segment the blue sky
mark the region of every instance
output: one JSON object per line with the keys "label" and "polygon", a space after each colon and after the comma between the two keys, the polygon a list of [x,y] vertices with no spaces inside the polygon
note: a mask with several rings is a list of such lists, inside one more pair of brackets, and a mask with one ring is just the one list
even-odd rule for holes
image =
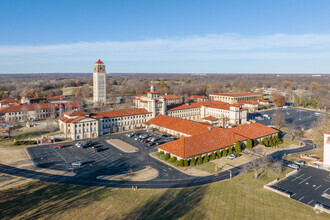
{"label": "blue sky", "polygon": [[326,0],[222,0],[174,0],[138,0],[78,1],[68,0],[64,1],[0,0],[0,73],[35,72],[91,72],[94,63],[99,57],[106,63],[108,72],[195,73],[330,73],[330,1]]}

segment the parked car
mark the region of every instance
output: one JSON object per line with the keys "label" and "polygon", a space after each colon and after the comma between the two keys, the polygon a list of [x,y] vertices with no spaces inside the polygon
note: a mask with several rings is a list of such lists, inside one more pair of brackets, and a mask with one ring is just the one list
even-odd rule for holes
{"label": "parked car", "polygon": [[288,108],[288,106],[283,106],[283,108]]}
{"label": "parked car", "polygon": [[294,163],[299,165],[303,165],[301,166],[305,165],[305,161],[295,161]]}
{"label": "parked car", "polygon": [[95,148],[95,152],[99,152],[103,150],[101,147],[99,148]]}
{"label": "parked car", "polygon": [[162,137],[170,137],[166,134],[163,134]]}
{"label": "parked car", "polygon": [[299,165],[298,165],[294,163],[291,163],[287,165],[289,167],[293,169],[299,169]]}
{"label": "parked car", "polygon": [[87,141],[86,144],[88,146],[92,146],[94,143],[91,141]]}
{"label": "parked car", "polygon": [[60,145],[57,145],[53,146],[53,148],[62,148],[62,146]]}
{"label": "parked car", "polygon": [[153,142],[149,142],[148,141],[147,146],[149,146],[149,147],[154,145],[154,143]]}
{"label": "parked car", "polygon": [[151,129],[147,129],[146,132],[153,132],[155,130]]}
{"label": "parked car", "polygon": [[231,160],[236,158],[236,155],[235,154],[231,154],[228,156],[229,157],[227,158]]}
{"label": "parked car", "polygon": [[93,149],[99,148],[99,146],[97,145],[93,145],[92,148]]}
{"label": "parked car", "polygon": [[150,141],[147,140],[143,140],[143,143],[148,143]]}
{"label": "parked car", "polygon": [[76,166],[80,167],[82,164],[82,162],[80,161],[74,161],[76,162],[72,162],[72,166]]}
{"label": "parked car", "polygon": [[137,137],[133,140],[140,140],[140,137]]}
{"label": "parked car", "polygon": [[81,142],[77,142],[75,145],[75,146],[80,147],[84,144]]}
{"label": "parked car", "polygon": [[32,118],[31,121],[38,121],[40,119],[36,118]]}

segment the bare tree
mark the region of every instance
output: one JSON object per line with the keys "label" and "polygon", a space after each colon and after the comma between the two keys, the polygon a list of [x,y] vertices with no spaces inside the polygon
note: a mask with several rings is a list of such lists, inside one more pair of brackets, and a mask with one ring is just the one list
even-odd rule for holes
{"label": "bare tree", "polygon": [[22,114],[23,114],[22,118],[25,122],[28,118],[27,114],[28,112],[28,110],[26,106],[23,106],[22,109]]}
{"label": "bare tree", "polygon": [[262,152],[262,149],[258,149],[254,148],[248,151],[255,156],[257,156],[257,158],[244,165],[242,170],[253,170],[254,172],[254,178],[257,179],[266,169],[268,165],[269,167],[270,162],[269,158],[266,154]]}
{"label": "bare tree", "polygon": [[272,97],[272,101],[273,101],[275,105],[280,106],[286,105],[285,104],[285,97],[281,95],[278,93],[274,94]]}
{"label": "bare tree", "polygon": [[285,125],[286,125],[286,120],[284,116],[283,112],[282,112],[278,110],[275,110],[277,111],[273,114],[272,123],[280,128]]}
{"label": "bare tree", "polygon": [[13,130],[16,129],[16,128],[19,124],[17,119],[15,118],[13,118],[13,119],[7,122],[4,122],[0,124],[0,133],[3,138],[6,137],[10,138]]}
{"label": "bare tree", "polygon": [[326,116],[322,118],[322,119],[313,130],[312,135],[313,143],[319,146],[323,146],[324,142],[324,132],[329,131],[330,129],[330,117],[328,116]]}
{"label": "bare tree", "polygon": [[36,104],[35,109],[37,118],[39,119],[40,118],[41,110],[41,106],[38,104]]}

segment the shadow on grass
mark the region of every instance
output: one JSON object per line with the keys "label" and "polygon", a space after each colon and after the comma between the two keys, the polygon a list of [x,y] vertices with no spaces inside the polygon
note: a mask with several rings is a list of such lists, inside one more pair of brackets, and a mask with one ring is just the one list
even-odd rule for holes
{"label": "shadow on grass", "polygon": [[152,199],[148,200],[144,205],[130,213],[123,219],[178,219],[186,214],[191,211],[195,211],[194,217],[202,219],[205,217],[204,214],[193,209],[202,201],[202,200],[206,192],[207,186],[200,186],[202,187],[185,188],[180,190],[176,190],[170,189],[164,192],[162,196]]}
{"label": "shadow on grass", "polygon": [[105,198],[105,194],[106,189],[102,188],[86,187],[82,186],[59,184],[49,184],[40,181],[27,184],[21,187],[2,191],[0,191],[0,219],[24,218],[25,219],[34,219],[46,217],[50,217],[55,214],[71,208],[83,207],[92,202],[101,200],[101,199]]}

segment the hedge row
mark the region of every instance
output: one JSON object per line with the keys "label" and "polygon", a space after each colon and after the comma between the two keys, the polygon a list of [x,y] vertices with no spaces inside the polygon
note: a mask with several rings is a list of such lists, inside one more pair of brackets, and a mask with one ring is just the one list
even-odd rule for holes
{"label": "hedge row", "polygon": [[25,140],[21,141],[17,141],[13,144],[16,145],[33,145],[37,144],[37,141],[29,140]]}
{"label": "hedge row", "polygon": [[222,151],[218,150],[217,153],[213,152],[204,156],[200,156],[197,158],[192,158],[188,160],[186,159],[182,159],[178,160],[176,156],[171,157],[169,153],[164,153],[163,151],[157,152],[157,156],[161,159],[173,164],[174,165],[183,167],[199,165],[209,162],[211,160],[218,159],[222,157],[224,157],[233,153],[240,153],[241,151],[241,147],[238,141],[235,146],[235,148],[229,147],[227,148],[229,149],[223,149]]}

